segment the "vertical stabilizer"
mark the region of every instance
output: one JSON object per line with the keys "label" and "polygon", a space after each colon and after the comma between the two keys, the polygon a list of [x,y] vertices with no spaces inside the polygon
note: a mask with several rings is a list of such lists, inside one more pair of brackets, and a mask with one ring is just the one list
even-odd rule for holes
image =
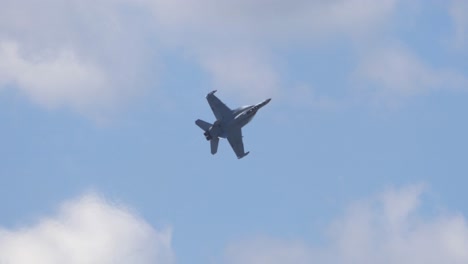
{"label": "vertical stabilizer", "polygon": [[216,154],[218,147],[219,142],[219,138],[217,137],[214,138],[210,140],[211,150],[211,154]]}

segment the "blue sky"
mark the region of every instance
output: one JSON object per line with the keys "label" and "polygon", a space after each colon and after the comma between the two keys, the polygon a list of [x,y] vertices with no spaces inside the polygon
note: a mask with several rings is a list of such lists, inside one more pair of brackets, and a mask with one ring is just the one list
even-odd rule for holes
{"label": "blue sky", "polygon": [[[403,0],[265,1],[164,0],[116,1],[54,1],[0,1],[0,147],[0,263],[137,263],[464,263],[468,262],[467,175],[468,126],[465,121],[468,110],[468,2],[461,0],[439,1]],[[195,119],[214,120],[204,96],[216,88],[218,97],[233,108],[272,97],[271,101],[243,131],[245,148],[252,153],[239,161],[227,143],[222,141],[217,155],[212,156],[200,129],[193,124]]]}

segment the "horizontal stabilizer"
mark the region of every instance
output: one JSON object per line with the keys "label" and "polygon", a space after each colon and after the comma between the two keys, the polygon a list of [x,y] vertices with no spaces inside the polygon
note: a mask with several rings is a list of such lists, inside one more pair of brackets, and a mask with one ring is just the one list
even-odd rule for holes
{"label": "horizontal stabilizer", "polygon": [[209,130],[212,125],[212,124],[209,123],[200,119],[199,119],[195,121],[196,125],[200,127],[201,129],[205,131],[205,132]]}
{"label": "horizontal stabilizer", "polygon": [[218,147],[219,142],[219,138],[218,137],[214,137],[216,138],[211,139],[210,143],[211,149],[211,154],[216,154]]}

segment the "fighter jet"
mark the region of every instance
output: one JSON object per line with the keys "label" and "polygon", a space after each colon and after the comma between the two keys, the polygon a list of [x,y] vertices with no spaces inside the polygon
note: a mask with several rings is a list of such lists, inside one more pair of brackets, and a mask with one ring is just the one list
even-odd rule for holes
{"label": "fighter jet", "polygon": [[244,147],[242,139],[242,127],[251,121],[256,114],[258,110],[270,102],[271,98],[257,104],[245,106],[232,110],[228,107],[219,99],[213,94],[217,91],[215,90],[207,94],[206,98],[217,120],[212,124],[199,119],[195,121],[196,125],[200,127],[204,132],[206,140],[210,141],[212,155],[216,154],[218,148],[219,138],[227,138],[227,139],[239,160],[249,154],[249,152],[244,152]]}

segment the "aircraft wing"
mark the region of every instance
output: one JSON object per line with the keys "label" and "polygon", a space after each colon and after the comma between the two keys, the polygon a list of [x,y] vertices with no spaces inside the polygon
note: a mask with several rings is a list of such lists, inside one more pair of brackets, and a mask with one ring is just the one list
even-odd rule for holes
{"label": "aircraft wing", "polygon": [[243,137],[242,134],[241,128],[240,128],[230,131],[227,138],[231,146],[235,153],[238,158],[239,159],[249,154],[249,152],[245,153],[244,151],[244,147],[242,137]]}
{"label": "aircraft wing", "polygon": [[206,96],[206,97],[209,104],[217,120],[227,120],[232,118],[232,110],[228,107],[218,98],[213,94],[217,91],[216,90],[211,92]]}

